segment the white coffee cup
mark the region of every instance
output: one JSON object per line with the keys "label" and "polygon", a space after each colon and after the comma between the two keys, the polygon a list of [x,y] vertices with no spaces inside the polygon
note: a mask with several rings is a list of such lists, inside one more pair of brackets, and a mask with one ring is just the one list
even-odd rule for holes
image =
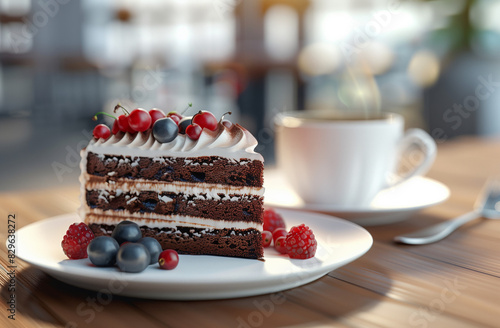
{"label": "white coffee cup", "polygon": [[[369,205],[379,191],[405,181],[415,176],[425,174],[433,163],[436,155],[436,145],[433,139],[422,129],[411,129],[404,133],[404,119],[400,114],[386,113],[373,117],[343,117],[321,112],[280,114],[275,118],[276,132],[276,153],[278,166],[295,191],[306,203],[329,204],[341,207],[364,206]],[[401,176],[396,171],[402,154],[418,148],[423,157],[409,172]]]}

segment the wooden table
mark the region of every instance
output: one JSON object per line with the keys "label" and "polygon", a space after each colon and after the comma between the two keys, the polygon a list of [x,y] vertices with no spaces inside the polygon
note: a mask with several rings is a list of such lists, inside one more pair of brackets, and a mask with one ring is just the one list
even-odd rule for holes
{"label": "wooden table", "polygon": [[5,244],[8,214],[16,214],[17,229],[33,222],[64,213],[74,212],[79,205],[77,186],[43,190],[0,194],[1,234],[2,238],[1,249],[2,314],[0,320],[0,327],[64,326],[73,327],[147,327],[151,326],[168,327],[190,326],[195,327],[273,327],[278,326],[403,327],[498,327],[500,323],[500,221],[479,220],[461,228],[448,238],[438,243],[424,246],[407,246],[392,243],[393,236],[452,218],[470,210],[486,178],[490,175],[500,174],[500,140],[468,138],[440,143],[438,158],[428,176],[446,184],[451,189],[451,198],[444,203],[421,211],[407,221],[396,224],[367,228],[374,238],[374,245],[366,255],[310,284],[281,293],[238,299],[186,302],[154,301],[114,296],[109,304],[96,303],[96,292],[81,289],[67,285],[52,278],[18,259],[16,273],[16,293],[17,304],[15,321],[8,319],[6,303],[10,294],[7,287],[9,278],[7,274],[8,259]]}

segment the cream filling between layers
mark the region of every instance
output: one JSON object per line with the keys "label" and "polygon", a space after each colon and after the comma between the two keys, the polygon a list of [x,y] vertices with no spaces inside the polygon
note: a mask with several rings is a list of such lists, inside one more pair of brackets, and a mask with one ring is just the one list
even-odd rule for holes
{"label": "cream filling between layers", "polygon": [[177,215],[162,215],[154,213],[132,213],[126,210],[116,211],[104,211],[100,209],[91,209],[85,205],[85,222],[89,224],[92,223],[98,224],[115,225],[124,220],[129,219],[141,226],[143,225],[154,228],[168,228],[187,227],[200,228],[223,229],[246,229],[253,228],[262,231],[262,224],[251,222],[216,220],[196,217]]}
{"label": "cream filling between layers", "polygon": [[244,195],[263,196],[264,192],[264,187],[259,187],[233,186],[228,185],[204,183],[182,182],[176,181],[172,182],[154,181],[142,179],[131,180],[124,178],[120,178],[115,181],[111,180],[109,182],[103,181],[92,181],[88,174],[84,174],[84,181],[86,190],[98,190],[117,191],[137,193],[141,191],[170,192],[188,194],[206,194],[215,199],[219,198],[218,194],[223,194],[227,195],[232,194]]}

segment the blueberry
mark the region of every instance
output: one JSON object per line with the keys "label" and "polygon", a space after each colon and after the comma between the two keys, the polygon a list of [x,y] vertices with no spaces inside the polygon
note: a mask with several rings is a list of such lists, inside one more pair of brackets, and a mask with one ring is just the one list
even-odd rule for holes
{"label": "blueberry", "polygon": [[113,237],[120,245],[125,242],[136,242],[142,237],[142,233],[139,227],[136,223],[129,221],[121,221],[115,228],[112,233],[111,237]]}
{"label": "blueberry", "polygon": [[125,272],[136,273],[141,272],[146,269],[150,262],[151,257],[147,248],[143,244],[137,243],[128,243],[121,246],[117,254],[117,260],[116,262],[120,270]]}
{"label": "blueberry", "polygon": [[99,266],[113,266],[116,262],[116,256],[118,251],[120,247],[118,243],[114,238],[107,236],[99,236],[92,240],[88,246],[87,251],[89,259],[94,265]]}
{"label": "blueberry", "polygon": [[148,250],[150,254],[150,264],[152,264],[157,263],[159,255],[163,250],[160,244],[155,238],[149,237],[145,237],[141,239],[138,242],[145,246]]}
{"label": "blueberry", "polygon": [[179,130],[178,126],[172,119],[167,117],[167,118],[158,119],[154,124],[152,132],[155,139],[161,143],[166,143],[170,142],[175,139],[178,134]]}
{"label": "blueberry", "polygon": [[192,116],[190,117],[185,117],[180,121],[178,127],[180,135],[181,134],[185,134],[186,132],[185,133],[187,126],[188,126],[192,124]]}

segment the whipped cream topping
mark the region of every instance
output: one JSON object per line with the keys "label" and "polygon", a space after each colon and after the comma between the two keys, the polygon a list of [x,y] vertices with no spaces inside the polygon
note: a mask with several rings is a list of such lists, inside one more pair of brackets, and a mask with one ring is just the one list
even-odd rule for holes
{"label": "whipped cream topping", "polygon": [[257,141],[253,135],[247,130],[238,124],[233,124],[229,127],[223,124],[218,124],[218,128],[213,131],[204,128],[198,140],[192,140],[184,134],[180,134],[172,141],[168,143],[160,143],[155,139],[150,131],[143,133],[139,132],[135,134],[121,132],[112,136],[106,140],[102,139],[93,139],[86,148],[86,152],[91,152],[99,154],[150,157],[183,157],[216,156],[227,158],[235,160],[246,159],[263,161],[263,157],[254,151],[257,145]]}

